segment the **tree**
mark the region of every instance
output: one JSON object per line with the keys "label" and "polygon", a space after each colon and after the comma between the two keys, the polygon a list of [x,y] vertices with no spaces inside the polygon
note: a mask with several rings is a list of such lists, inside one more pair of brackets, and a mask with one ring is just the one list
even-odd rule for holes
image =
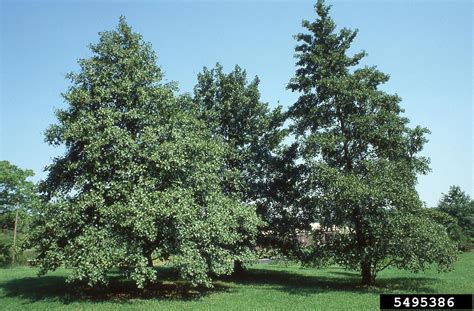
{"label": "tree", "polygon": [[[288,188],[280,181],[290,176],[286,174],[291,168],[291,148],[283,147],[281,143],[287,134],[287,130],[281,128],[287,117],[280,105],[271,111],[268,104],[261,101],[259,89],[259,80],[256,76],[251,82],[247,81],[246,71],[236,65],[233,71],[226,74],[220,64],[216,64],[215,68],[209,70],[206,66],[198,76],[198,82],[194,89],[194,102],[199,113],[199,118],[209,125],[214,135],[222,138],[228,147],[228,152],[225,158],[226,168],[235,173],[233,177],[223,181],[223,189],[229,193],[237,194],[242,202],[253,204],[257,205],[257,214],[268,224],[262,228],[261,233],[267,233],[278,226],[284,230],[278,230],[283,234],[288,232],[289,226],[284,226],[280,216],[284,209],[282,192]],[[261,234],[259,245],[267,244],[269,238],[273,239],[275,235]]]}
{"label": "tree", "polygon": [[429,131],[418,126],[412,129],[408,127],[409,120],[402,116],[403,110],[399,104],[401,100],[398,96],[389,94],[379,89],[380,85],[388,81],[389,76],[373,67],[356,66],[367,53],[363,51],[348,57],[348,51],[358,32],[346,28],[336,31],[336,25],[329,15],[330,7],[321,0],[314,6],[317,16],[315,22],[303,21],[303,25],[309,32],[295,35],[299,44],[296,48],[297,69],[295,75],[288,84],[289,89],[301,94],[288,112],[293,121],[292,129],[300,146],[298,150],[309,174],[303,183],[307,193],[305,201],[311,203],[306,210],[320,221],[321,228],[315,232],[315,250],[307,253],[304,259],[315,263],[331,260],[349,269],[361,270],[362,284],[369,285],[373,283],[378,272],[389,266],[416,271],[424,269],[428,264],[437,263],[442,270],[450,268],[456,256],[456,250],[447,235],[445,228],[431,219],[423,207],[415,189],[418,174],[426,174],[429,170],[429,159],[418,155],[426,141],[425,136]]}
{"label": "tree", "polygon": [[467,250],[471,248],[474,242],[474,201],[458,186],[451,186],[447,194],[443,194],[436,208],[439,211],[446,213],[454,219],[454,223],[449,228],[449,233],[452,239],[459,243],[460,249]]}
{"label": "tree", "polygon": [[90,46],[93,56],[79,61],[80,72],[67,75],[73,83],[64,95],[68,108],[57,112],[59,123],[51,126],[46,133],[46,140],[52,145],[64,145],[67,151],[48,167],[48,177],[42,184],[42,190],[48,203],[38,211],[31,243],[39,248],[38,260],[43,274],[64,264],[74,269],[69,280],[84,280],[90,285],[107,283],[107,272],[116,267],[141,287],[157,279],[153,266],[153,259],[167,260],[177,268],[182,277],[197,285],[211,286],[211,275],[230,274],[234,260],[244,260],[251,256],[251,250],[240,242],[254,239],[258,222],[254,207],[242,203],[232,196],[222,192],[220,180],[227,172],[224,166],[225,147],[219,138],[213,137],[204,123],[194,117],[195,113],[190,97],[176,95],[176,86],[172,83],[162,84],[163,73],[156,64],[156,56],[149,43],[145,43],[140,35],[133,32],[122,16],[116,30],[101,32],[99,42]]}
{"label": "tree", "polygon": [[0,161],[0,228],[1,232],[0,251],[0,262],[6,263],[10,259],[13,266],[16,261],[16,256],[19,250],[17,241],[19,233],[23,234],[23,228],[27,225],[28,214],[29,210],[37,203],[36,189],[36,185],[28,179],[34,175],[33,170],[24,170],[14,165],[7,161]]}
{"label": "tree", "polygon": [[212,69],[204,68],[203,72],[198,74],[198,82],[194,89],[194,101],[199,112],[199,118],[205,121],[209,126],[214,135],[220,136],[229,147],[229,151],[226,158],[226,165],[229,169],[237,171],[238,177],[237,185],[230,182],[226,186],[228,192],[238,192],[242,201],[247,203],[261,201],[268,186],[267,180],[269,172],[268,167],[275,157],[275,153],[278,149],[287,132],[281,128],[286,118],[280,105],[271,111],[268,105],[260,100],[259,81],[258,76],[248,84],[246,72],[237,65],[232,72],[225,74],[222,65],[218,64]]}

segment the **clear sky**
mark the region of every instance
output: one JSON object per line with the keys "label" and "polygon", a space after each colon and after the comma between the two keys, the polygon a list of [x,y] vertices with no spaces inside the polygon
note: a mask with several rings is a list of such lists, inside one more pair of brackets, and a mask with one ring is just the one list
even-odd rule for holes
{"label": "clear sky", "polygon": [[[296,43],[291,36],[301,31],[301,19],[314,19],[313,1],[61,1],[26,1],[0,0],[1,37],[0,158],[36,172],[36,180],[44,178],[43,168],[63,149],[49,146],[44,142],[43,133],[49,124],[55,122],[54,110],[65,105],[60,95],[69,86],[64,74],[79,69],[75,60],[90,56],[87,45],[98,40],[97,32],[114,28],[120,15],[124,15],[134,30],[143,34],[145,40],[151,42],[168,80],[178,81],[182,92],[190,92],[196,82],[196,75],[202,68],[220,62],[228,72],[237,63],[251,76],[258,75],[261,80],[262,99],[272,105],[279,103],[288,108],[297,97],[284,88],[294,72],[293,49]],[[404,98],[402,104],[413,125],[427,126],[432,132],[423,154],[430,156],[432,171],[429,175],[420,177],[418,188],[421,197],[430,206],[436,204],[442,192],[447,192],[449,185],[457,184],[473,196],[473,163],[472,48],[473,14],[471,1],[327,1],[333,5],[332,14],[339,27],[359,28],[359,34],[353,46],[353,51],[364,49],[370,54],[363,64],[376,65],[392,78],[383,88]]]}

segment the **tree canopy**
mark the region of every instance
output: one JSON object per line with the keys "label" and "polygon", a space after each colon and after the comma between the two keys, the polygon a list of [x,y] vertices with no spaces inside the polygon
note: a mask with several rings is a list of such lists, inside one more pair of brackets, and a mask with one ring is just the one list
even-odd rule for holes
{"label": "tree canopy", "polygon": [[35,174],[32,170],[22,169],[8,161],[0,161],[0,204],[1,212],[4,213],[10,212],[29,204],[32,197],[36,190],[33,181],[27,180]]}
{"label": "tree canopy", "polygon": [[229,150],[226,160],[227,168],[237,171],[240,185],[228,190],[239,192],[244,202],[255,202],[264,197],[268,186],[267,178],[270,173],[268,167],[272,161],[278,148],[287,132],[281,128],[285,119],[281,105],[270,111],[269,105],[260,100],[259,83],[258,76],[248,84],[246,71],[236,65],[232,72],[225,74],[222,65],[218,64],[212,69],[204,68],[202,72],[198,74],[198,82],[194,89],[194,101],[199,112],[199,117],[207,123],[214,134],[222,138],[227,145]]}
{"label": "tree canopy", "polygon": [[262,228],[259,242],[260,246],[271,244],[275,246],[280,239],[277,234],[284,236],[289,234],[294,227],[290,223],[290,218],[286,210],[294,196],[288,195],[293,189],[288,183],[294,175],[294,168],[291,164],[294,159],[291,155],[294,148],[283,146],[282,142],[289,132],[282,128],[287,116],[279,105],[272,110],[268,104],[261,101],[259,87],[260,79],[256,77],[248,83],[246,71],[237,65],[230,73],[225,73],[223,68],[219,63],[212,69],[204,68],[202,72],[198,74],[198,82],[194,89],[194,102],[199,113],[199,118],[208,124],[213,134],[222,138],[226,145],[228,151],[225,159],[226,167],[235,173],[232,180],[224,181],[224,190],[238,195],[242,201],[256,205],[258,215],[267,223]]}
{"label": "tree canopy", "polygon": [[46,139],[50,144],[66,146],[66,152],[47,167],[48,175],[41,188],[48,202],[37,212],[35,231],[30,242],[39,249],[38,260],[43,274],[64,264],[74,269],[70,280],[82,280],[91,285],[107,282],[107,272],[118,266],[124,275],[132,279],[141,287],[157,279],[153,264],[153,259],[168,260],[177,268],[182,277],[197,285],[211,286],[211,276],[231,273],[234,260],[248,259],[252,252],[243,241],[254,241],[258,222],[254,207],[243,203],[237,198],[222,191],[221,181],[227,173],[224,161],[225,146],[219,137],[214,137],[205,123],[195,117],[196,113],[189,97],[176,95],[175,83],[162,83],[163,73],[156,63],[156,56],[149,43],[144,42],[140,34],[134,33],[122,17],[116,30],[101,32],[99,43],[90,45],[93,56],[79,61],[80,71],[68,75],[72,85],[63,95],[68,107],[57,112],[58,123],[51,126],[46,133]]}
{"label": "tree canopy", "polygon": [[33,170],[22,169],[8,161],[0,161],[0,264],[13,263],[16,254],[19,253],[19,248],[16,242],[17,238],[17,234],[23,236],[24,230],[28,224],[30,210],[34,208],[38,203],[37,188],[34,182],[28,179],[34,175]]}
{"label": "tree canopy", "polygon": [[453,221],[447,224],[450,235],[459,245],[459,248],[463,250],[468,250],[473,247],[474,243],[474,201],[458,186],[451,186],[447,194],[443,194],[436,208],[436,210],[446,213],[453,218]]}
{"label": "tree canopy", "polygon": [[[418,174],[426,174],[429,170],[429,159],[419,155],[426,140],[425,135],[430,131],[421,127],[410,128],[400,105],[401,98],[383,91],[378,87],[389,80],[389,76],[375,67],[357,66],[366,55],[363,50],[351,56],[347,54],[358,32],[345,28],[336,31],[336,24],[329,15],[330,7],[320,0],[315,6],[317,17],[315,21],[303,21],[303,26],[308,32],[295,35],[298,42],[296,49],[297,68],[295,75],[288,84],[289,89],[300,94],[299,99],[289,108],[289,114],[293,121],[292,129],[298,141],[300,155],[304,162],[308,175],[304,181],[306,210],[320,222],[321,228],[315,232],[315,250],[307,255],[306,260],[313,262],[331,260],[347,268],[360,270],[363,284],[371,284],[379,271],[391,265],[404,269],[419,271],[431,263],[438,263],[441,269],[449,269],[455,258],[456,252],[447,235],[445,228],[433,221],[424,209],[415,189]],[[327,243],[328,232],[331,240]]]}

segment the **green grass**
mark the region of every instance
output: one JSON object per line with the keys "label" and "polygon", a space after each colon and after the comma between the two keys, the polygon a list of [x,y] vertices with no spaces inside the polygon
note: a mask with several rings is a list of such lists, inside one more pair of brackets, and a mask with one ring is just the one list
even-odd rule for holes
{"label": "green grass", "polygon": [[162,283],[154,289],[145,291],[137,291],[132,284],[114,277],[108,289],[96,290],[79,289],[64,283],[69,270],[63,269],[40,278],[36,277],[37,269],[29,267],[19,267],[8,269],[0,269],[0,310],[49,310],[54,309],[77,310],[259,310],[379,310],[379,293],[474,293],[474,252],[462,254],[453,272],[438,274],[435,269],[417,274],[396,270],[388,270],[380,274],[375,287],[363,288],[358,286],[359,275],[336,268],[320,270],[314,269],[302,269],[297,266],[269,265],[254,265],[244,277],[222,279],[216,282],[216,288],[212,290],[192,289],[184,283],[177,281],[171,270],[161,268],[159,272]]}

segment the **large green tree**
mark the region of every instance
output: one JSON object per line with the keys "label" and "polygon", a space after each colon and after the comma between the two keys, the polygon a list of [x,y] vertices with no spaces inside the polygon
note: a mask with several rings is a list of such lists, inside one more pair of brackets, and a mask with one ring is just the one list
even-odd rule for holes
{"label": "large green tree", "polygon": [[57,112],[58,122],[47,130],[46,139],[50,144],[66,146],[66,152],[47,168],[49,175],[42,185],[42,190],[50,203],[37,212],[36,229],[30,242],[38,247],[41,274],[65,264],[73,269],[71,280],[84,280],[90,285],[107,282],[106,275],[111,268],[119,267],[125,276],[132,278],[140,287],[156,279],[153,259],[167,260],[178,269],[182,277],[195,284],[212,286],[210,276],[231,273],[234,260],[246,260],[252,252],[243,241],[254,241],[258,220],[254,208],[223,192],[220,181],[228,173],[224,165],[225,146],[219,137],[213,137],[206,124],[195,117],[190,97],[177,96],[174,84],[162,84],[163,74],[156,64],[156,56],[150,46],[121,19],[116,30],[101,32],[99,42],[90,46],[93,54],[90,58],[79,60],[80,72],[69,74],[72,84],[64,95],[68,107]]}
{"label": "large green tree", "polygon": [[229,73],[225,73],[221,65],[217,64],[213,69],[204,68],[197,78],[198,82],[194,89],[194,101],[199,114],[199,118],[208,124],[214,135],[221,137],[228,147],[228,152],[225,159],[226,167],[234,173],[233,177],[223,181],[223,186],[226,192],[237,194],[243,202],[250,203],[256,205],[258,214],[264,221],[266,225],[261,227],[259,245],[278,247],[284,245],[278,242],[287,241],[286,246],[291,245],[287,240],[289,235],[296,227],[291,225],[292,217],[291,201],[295,198],[290,193],[295,187],[288,187],[288,181],[295,181],[296,169],[294,165],[294,147],[283,146],[282,142],[287,134],[288,130],[282,127],[287,117],[281,106],[271,109],[268,104],[262,101],[259,89],[260,79],[256,77],[248,82],[246,71],[237,65]]}
{"label": "large green tree", "polygon": [[37,187],[29,178],[34,175],[33,170],[22,169],[12,164],[8,161],[0,161],[0,263],[4,264],[8,262],[15,264],[16,256],[19,252],[18,241],[18,237],[23,235],[29,219],[29,212],[38,202]]}
{"label": "large green tree", "polygon": [[456,251],[443,226],[431,220],[416,192],[417,175],[429,172],[429,159],[418,155],[426,141],[425,136],[428,130],[419,126],[412,128],[408,127],[409,120],[403,116],[399,97],[380,90],[379,86],[388,81],[389,76],[375,67],[357,66],[366,54],[362,51],[351,56],[347,53],[358,32],[345,28],[336,31],[336,24],[329,15],[330,7],[321,0],[315,5],[316,21],[302,21],[307,32],[296,35],[298,44],[296,48],[297,72],[288,85],[289,89],[301,94],[289,111],[293,123],[292,128],[300,145],[300,154],[309,173],[304,182],[306,202],[310,203],[306,210],[320,221],[321,228],[315,231],[315,251],[306,254],[306,260],[315,262],[331,260],[347,268],[360,270],[364,286],[373,283],[378,272],[390,265],[417,272],[432,263],[437,263],[440,269],[449,269],[456,257]]}

